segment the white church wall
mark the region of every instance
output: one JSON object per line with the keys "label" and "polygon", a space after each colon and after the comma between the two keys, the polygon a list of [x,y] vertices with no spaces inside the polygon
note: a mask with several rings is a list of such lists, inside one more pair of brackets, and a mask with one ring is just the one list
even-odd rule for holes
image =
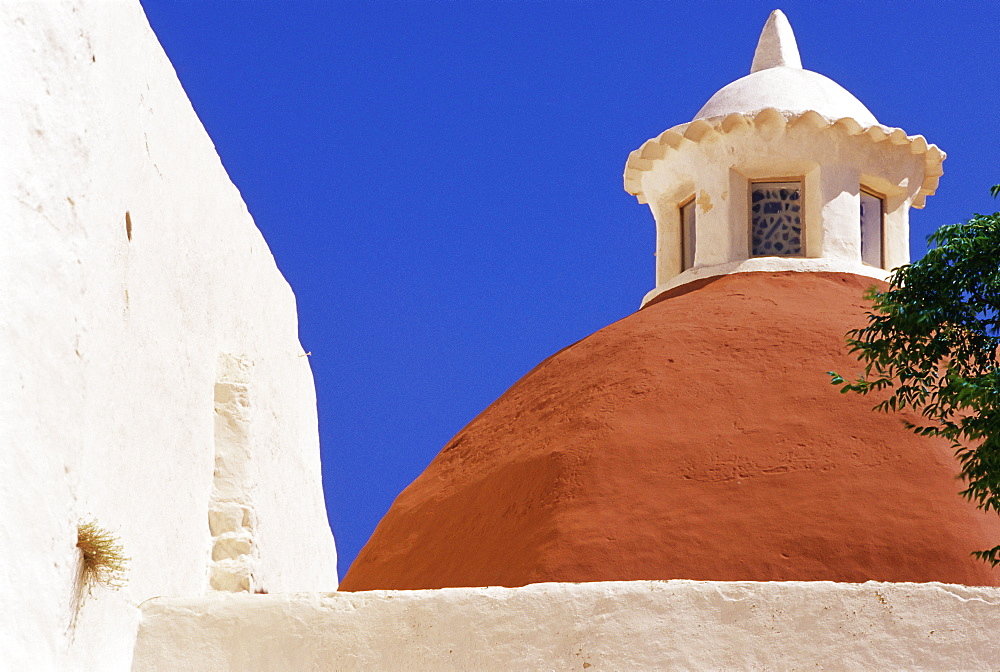
{"label": "white church wall", "polygon": [[795,582],[704,582],[676,580],[574,584],[552,583],[515,588],[481,588],[271,596],[221,594],[205,598],[165,598],[145,603],[134,661],[134,672],[255,672],[379,670],[727,670],[915,670],[996,669],[1000,663],[1000,645],[994,635],[1000,625],[1000,589],[938,584]]}
{"label": "white church wall", "polygon": [[[0,658],[12,669],[127,669],[140,602],[156,595],[203,595],[219,561],[208,511],[226,504],[214,475],[218,451],[246,462],[230,466],[248,514],[240,532],[249,538],[247,588],[272,591],[336,589],[336,558],[321,491],[315,395],[309,361],[298,342],[295,300],[135,0],[96,2],[0,3],[0,66],[6,75],[0,93],[0,343],[0,435],[5,445],[0,453],[0,596]],[[88,515],[117,534],[130,563],[127,586],[116,593],[99,587],[79,600],[77,520]],[[246,422],[238,447],[216,429],[216,383],[223,382],[227,357],[245,362]]]}

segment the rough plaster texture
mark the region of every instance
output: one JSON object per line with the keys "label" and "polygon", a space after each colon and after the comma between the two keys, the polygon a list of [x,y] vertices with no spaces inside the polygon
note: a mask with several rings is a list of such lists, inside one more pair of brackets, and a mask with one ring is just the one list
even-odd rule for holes
{"label": "rough plaster texture", "polygon": [[999,585],[1000,572],[968,555],[1000,542],[1000,517],[980,511],[959,496],[958,465],[947,442],[914,435],[903,427],[900,416],[871,412],[876,399],[840,394],[825,372],[855,373],[860,365],[845,349],[844,333],[864,323],[865,291],[875,280],[843,273],[737,273],[685,284],[629,316],[560,351],[534,368],[450,440],[425,471],[399,495],[341,582],[341,590],[408,589],[527,584],[540,582],[663,579],[790,581],[938,581],[971,585]]}
{"label": "rough plaster texture", "polygon": [[137,672],[284,672],[291,670],[722,670],[992,670],[1000,667],[1000,590],[941,584],[750,583],[667,581],[575,584],[538,584],[516,589],[486,588],[314,595],[220,595],[204,598],[155,599],[144,605],[133,670]]}
{"label": "rough plaster texture", "polygon": [[[53,1],[0,3],[0,64],[5,76],[0,98],[0,332],[0,467],[0,595],[0,667],[19,670],[128,669],[139,602],[156,595],[197,595],[207,592],[216,536],[231,530],[211,531],[209,513],[233,502],[224,492],[225,477],[241,479],[239,504],[251,511],[254,585],[273,591],[336,589],[335,552],[321,493],[314,387],[308,362],[298,342],[295,300],[136,2]],[[131,562],[127,587],[118,593],[99,589],[79,600],[76,521],[87,514],[117,533]],[[219,363],[228,357],[244,363],[242,421],[237,443],[218,430],[219,385],[228,383]],[[215,475],[221,458],[229,466]]]}

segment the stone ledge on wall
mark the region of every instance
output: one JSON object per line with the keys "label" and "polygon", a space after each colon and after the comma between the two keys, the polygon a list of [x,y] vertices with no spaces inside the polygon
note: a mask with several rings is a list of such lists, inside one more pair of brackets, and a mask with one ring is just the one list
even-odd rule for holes
{"label": "stone ledge on wall", "polygon": [[404,669],[408,670],[609,669],[997,669],[1000,665],[1000,641],[993,636],[1000,626],[1000,589],[936,583],[717,582],[675,580],[571,584],[547,583],[515,588],[487,587],[415,591],[266,595],[216,593],[205,597],[152,599],[145,603],[133,664],[134,672],[169,672],[179,670],[245,671]]}

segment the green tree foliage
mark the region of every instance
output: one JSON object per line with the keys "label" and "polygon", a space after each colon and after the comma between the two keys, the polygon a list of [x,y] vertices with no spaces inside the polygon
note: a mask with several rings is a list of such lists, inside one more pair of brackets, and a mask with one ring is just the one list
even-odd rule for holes
{"label": "green tree foliage", "polygon": [[[866,326],[847,333],[848,349],[857,355],[863,365],[862,375],[852,383],[832,371],[833,384],[843,385],[841,391],[865,394],[880,392],[888,396],[874,407],[876,411],[893,412],[907,409],[918,412],[923,418],[919,425],[907,422],[908,428],[920,435],[945,437],[954,446],[966,488],[959,493],[982,509],[1000,513],[1000,367],[997,360],[1000,343],[1000,212],[989,215],[976,214],[968,222],[940,227],[928,240],[930,250],[922,259],[893,270],[886,290],[870,289],[867,297],[872,303]],[[1000,546],[972,554],[994,566],[1000,564]],[[990,189],[995,196],[1000,192],[1000,184]]]}

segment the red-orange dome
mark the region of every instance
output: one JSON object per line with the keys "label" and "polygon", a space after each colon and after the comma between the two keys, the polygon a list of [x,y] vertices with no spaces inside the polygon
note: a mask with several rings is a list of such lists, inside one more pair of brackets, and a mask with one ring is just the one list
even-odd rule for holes
{"label": "red-orange dome", "polygon": [[635,579],[905,581],[999,585],[1000,574],[968,554],[1000,543],[1000,516],[982,513],[958,496],[957,464],[945,442],[915,436],[903,427],[899,417],[871,412],[875,400],[840,394],[825,372],[854,373],[860,366],[844,349],[843,333],[863,323],[863,291],[875,281],[854,275],[814,273],[740,273],[684,285],[665,298],[567,348],[537,366],[451,440],[421,476],[401,493],[342,581],[342,590],[406,589]]}

